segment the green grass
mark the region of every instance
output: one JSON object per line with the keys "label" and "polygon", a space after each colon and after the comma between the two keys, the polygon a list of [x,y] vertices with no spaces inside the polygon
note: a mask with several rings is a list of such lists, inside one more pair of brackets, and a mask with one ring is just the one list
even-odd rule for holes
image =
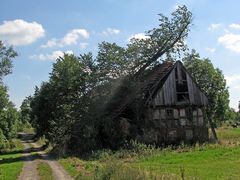
{"label": "green grass", "polygon": [[229,143],[233,142],[237,143],[240,142],[240,128],[221,128],[217,129],[217,131],[218,137],[220,141]]}
{"label": "green grass", "polygon": [[61,158],[60,160],[59,158],[59,163],[64,167],[69,174],[70,176],[75,177],[79,174],[79,172],[77,168],[77,164],[78,166],[82,166],[80,165],[82,164],[80,159],[76,158]]}
{"label": "green grass", "polygon": [[78,158],[74,157],[70,157],[68,158],[63,158],[59,159],[59,163],[64,167],[69,174],[71,176],[75,178],[80,174],[85,175],[91,174],[97,167],[101,166],[101,163],[100,163],[96,161],[84,161]]}
{"label": "green grass", "polygon": [[48,163],[40,161],[37,166],[38,173],[40,178],[40,180],[52,180],[54,179],[53,175],[52,170]]}
{"label": "green grass", "polygon": [[13,140],[16,146],[15,148],[11,150],[7,150],[6,152],[2,153],[0,153],[0,179],[9,180],[16,180],[20,173],[22,169],[23,165],[23,163],[21,159],[22,155],[21,152],[23,148],[23,146],[20,140]]}
{"label": "green grass", "polygon": [[190,149],[187,151],[180,152],[176,151],[166,151],[158,153],[140,160],[133,164],[136,166],[146,170],[150,170],[159,173],[171,173],[175,174],[179,178],[182,176],[189,178],[212,179],[235,179],[240,177],[240,169],[239,165],[240,159],[240,147],[230,147],[218,145],[214,146],[209,145],[202,148]]}
{"label": "green grass", "polygon": [[102,158],[96,158],[89,160],[82,160],[78,158],[69,158],[59,159],[60,162],[73,178],[79,175],[78,179],[84,178],[87,179],[104,179],[110,177],[113,179],[136,179],[133,175],[140,174],[139,179],[240,179],[240,129],[228,128],[219,128],[217,131],[220,143],[218,144],[210,144],[191,146],[180,146],[176,149],[168,148],[162,150],[158,149],[153,150],[153,149],[148,150],[143,148],[144,153],[139,152],[135,154],[127,151],[120,151],[113,153],[109,153]]}

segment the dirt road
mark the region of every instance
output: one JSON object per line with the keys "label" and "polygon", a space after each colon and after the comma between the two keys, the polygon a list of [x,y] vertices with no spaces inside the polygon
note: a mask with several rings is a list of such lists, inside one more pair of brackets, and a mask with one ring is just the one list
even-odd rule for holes
{"label": "dirt road", "polygon": [[25,148],[24,151],[24,155],[23,159],[25,162],[21,173],[18,179],[21,180],[38,180],[40,179],[38,175],[37,168],[37,164],[40,160],[45,162],[49,164],[49,165],[52,169],[53,175],[56,180],[72,180],[72,179],[57,161],[52,158],[35,143],[33,141],[33,134],[29,134],[21,133],[23,143]]}

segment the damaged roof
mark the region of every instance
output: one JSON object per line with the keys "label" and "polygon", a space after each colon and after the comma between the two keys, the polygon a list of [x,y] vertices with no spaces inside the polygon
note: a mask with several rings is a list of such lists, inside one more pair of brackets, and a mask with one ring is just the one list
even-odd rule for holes
{"label": "damaged roof", "polygon": [[[155,66],[153,69],[145,71],[145,74],[142,79],[143,79],[139,84],[137,83],[139,86],[140,91],[144,94],[145,104],[147,101],[148,97],[152,96],[164,83],[168,75],[174,67],[174,64],[175,66],[176,62],[171,61],[167,61]],[[131,95],[127,94],[120,100],[120,101],[111,113],[112,113],[114,119],[115,118],[124,112],[124,111],[130,104],[134,102],[135,98],[129,97]]]}

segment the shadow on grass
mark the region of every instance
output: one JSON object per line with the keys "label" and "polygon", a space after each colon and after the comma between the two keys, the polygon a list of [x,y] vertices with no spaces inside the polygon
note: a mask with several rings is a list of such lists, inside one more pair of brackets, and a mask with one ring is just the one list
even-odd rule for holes
{"label": "shadow on grass", "polygon": [[[0,156],[0,165],[2,164],[6,164],[18,162],[22,161],[25,162],[29,161],[33,161],[37,159],[41,159],[44,158],[49,160],[53,160],[52,158],[48,158],[47,155],[41,155],[36,153],[43,151],[47,148],[47,145],[44,145],[40,147],[32,147],[26,148],[23,150],[15,150],[11,151],[1,152],[0,155],[10,155],[14,156],[18,154],[23,154],[21,157],[9,157],[5,158],[3,157],[1,158]],[[26,134],[22,133],[18,136],[21,137],[23,143],[33,143],[35,142],[34,138],[34,134]],[[26,155],[24,155],[24,154],[28,154]]]}
{"label": "shadow on grass", "polygon": [[[1,159],[0,157],[0,165],[2,164],[6,164],[18,162],[22,161],[24,162],[33,161],[37,159],[44,159],[42,158],[49,160],[55,160],[55,158],[51,157],[46,156],[48,155],[42,154],[44,155],[36,154],[30,154],[25,156],[19,157],[13,157],[3,158]],[[24,153],[36,153],[44,150],[45,149],[44,145],[43,147],[35,148],[30,148],[20,151],[14,151],[9,153],[5,153],[6,155],[11,154],[13,155],[15,152],[15,154]]]}
{"label": "shadow on grass", "polygon": [[3,164],[7,164],[23,161],[32,161],[36,159],[38,159],[41,157],[37,154],[33,154],[35,155],[30,155],[22,157],[10,158],[12,157],[8,158],[4,158],[0,160],[0,165]]}
{"label": "shadow on grass", "polygon": [[0,152],[0,155],[9,155],[20,154],[24,153],[37,152],[46,150],[46,149],[48,145],[44,145],[40,147],[34,148],[35,147],[31,147],[23,150],[18,150],[8,151]]}

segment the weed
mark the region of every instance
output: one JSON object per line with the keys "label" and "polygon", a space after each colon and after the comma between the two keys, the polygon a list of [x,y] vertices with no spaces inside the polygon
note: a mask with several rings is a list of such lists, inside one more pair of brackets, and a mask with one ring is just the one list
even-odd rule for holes
{"label": "weed", "polygon": [[180,167],[180,171],[181,179],[184,180],[185,180],[185,170],[183,166]]}
{"label": "weed", "polygon": [[37,168],[39,176],[41,180],[52,180],[54,179],[51,167],[47,164],[49,163],[43,162],[42,161],[38,163]]}

